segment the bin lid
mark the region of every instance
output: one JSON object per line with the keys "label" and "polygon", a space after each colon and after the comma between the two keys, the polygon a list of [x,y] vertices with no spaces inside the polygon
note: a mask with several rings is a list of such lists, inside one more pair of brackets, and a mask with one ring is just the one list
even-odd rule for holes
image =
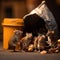
{"label": "bin lid", "polygon": [[17,18],[4,18],[3,22],[2,23],[3,26],[24,26],[24,22],[23,19]]}

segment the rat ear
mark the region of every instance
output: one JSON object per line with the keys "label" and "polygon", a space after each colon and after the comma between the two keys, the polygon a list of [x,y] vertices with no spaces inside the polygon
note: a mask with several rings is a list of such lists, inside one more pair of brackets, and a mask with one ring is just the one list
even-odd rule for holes
{"label": "rat ear", "polygon": [[58,42],[60,42],[60,39],[58,39]]}
{"label": "rat ear", "polygon": [[54,34],[54,31],[49,30],[48,32]]}
{"label": "rat ear", "polygon": [[53,33],[54,35],[54,31],[50,31]]}
{"label": "rat ear", "polygon": [[23,31],[18,31],[21,33],[23,33]]}
{"label": "rat ear", "polygon": [[42,35],[43,38],[45,38],[45,35]]}
{"label": "rat ear", "polygon": [[30,34],[26,33],[26,37],[27,36]]}
{"label": "rat ear", "polygon": [[32,33],[29,33],[29,36],[32,36]]}
{"label": "rat ear", "polygon": [[13,32],[15,35],[17,32],[16,28]]}
{"label": "rat ear", "polygon": [[13,32],[15,33],[16,32],[16,28]]}

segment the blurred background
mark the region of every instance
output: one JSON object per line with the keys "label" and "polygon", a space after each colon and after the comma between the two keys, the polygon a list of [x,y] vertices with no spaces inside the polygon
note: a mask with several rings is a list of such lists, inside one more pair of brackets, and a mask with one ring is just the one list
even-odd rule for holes
{"label": "blurred background", "polygon": [[[35,8],[41,3],[42,0],[2,0],[0,1],[0,41],[2,41],[3,40],[2,34],[3,35],[2,25],[1,24],[4,18],[23,18],[23,16],[30,12],[31,11]],[[48,7],[51,7],[50,9],[51,9],[52,12],[55,18],[58,25],[58,28],[60,32],[60,0],[54,0],[54,3],[53,3],[53,0],[50,0],[50,1],[48,0],[49,2],[46,3],[48,4]],[[52,6],[52,7],[51,6]]]}

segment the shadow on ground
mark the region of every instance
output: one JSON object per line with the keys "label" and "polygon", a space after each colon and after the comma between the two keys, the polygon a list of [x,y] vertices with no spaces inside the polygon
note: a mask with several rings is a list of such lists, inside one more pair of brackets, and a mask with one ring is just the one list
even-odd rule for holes
{"label": "shadow on ground", "polygon": [[31,52],[27,53],[29,52],[14,52],[7,50],[0,50],[0,60],[60,60],[60,54],[48,54],[42,55],[39,53],[35,53]]}
{"label": "shadow on ground", "polygon": [[58,54],[49,54],[41,55],[40,53],[28,52],[14,52],[10,50],[3,50],[2,47],[2,42],[0,42],[0,60],[60,60],[60,54],[56,53]]}

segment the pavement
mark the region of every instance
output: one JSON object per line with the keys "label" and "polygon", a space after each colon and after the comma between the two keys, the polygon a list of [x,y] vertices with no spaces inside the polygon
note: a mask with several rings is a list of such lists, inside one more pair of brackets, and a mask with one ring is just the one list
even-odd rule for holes
{"label": "pavement", "polygon": [[[41,55],[40,53],[28,52],[14,52],[11,50],[4,50],[2,49],[2,45],[0,45],[1,49],[0,47],[0,60],[60,60],[60,54],[59,53],[55,54],[47,54]],[[1,44],[2,44],[2,43],[1,42]]]}

